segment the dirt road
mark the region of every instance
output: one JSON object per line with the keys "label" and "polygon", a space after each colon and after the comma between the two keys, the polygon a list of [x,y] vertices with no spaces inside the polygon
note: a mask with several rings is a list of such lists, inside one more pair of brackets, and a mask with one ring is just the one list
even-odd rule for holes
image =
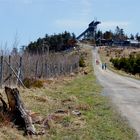
{"label": "dirt road", "polygon": [[[131,126],[135,129],[138,134],[140,140],[140,80],[137,80],[126,77],[121,76],[107,69],[106,70],[102,70],[101,63],[99,56],[98,52],[97,54],[97,50],[96,48],[93,52],[94,62],[94,68],[95,74],[97,77],[97,78],[101,84],[104,88],[103,94],[107,96],[111,97],[112,101],[117,107],[121,114],[130,122],[130,126]],[[96,59],[97,60],[99,60],[100,64],[98,65],[95,64]]]}

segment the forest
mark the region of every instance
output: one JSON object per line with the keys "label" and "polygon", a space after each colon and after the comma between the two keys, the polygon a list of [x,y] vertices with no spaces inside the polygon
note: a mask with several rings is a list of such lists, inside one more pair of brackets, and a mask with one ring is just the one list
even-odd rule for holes
{"label": "forest", "polygon": [[76,38],[74,33],[72,33],[72,34],[66,31],[65,32],[57,34],[51,35],[46,34],[44,38],[38,38],[37,41],[31,42],[30,41],[29,45],[25,46],[23,50],[25,51],[23,52],[28,52],[34,54],[41,54],[49,51],[54,52],[58,52],[67,50],[73,48],[76,42]]}
{"label": "forest", "polygon": [[140,37],[139,33],[136,33],[135,35],[131,33],[130,35],[126,34],[123,28],[121,28],[118,26],[117,25],[114,31],[111,30],[103,32],[104,31],[98,30],[96,33],[96,39],[100,39],[98,38],[102,39],[111,40],[111,39],[116,40],[127,40],[128,39],[140,41]]}

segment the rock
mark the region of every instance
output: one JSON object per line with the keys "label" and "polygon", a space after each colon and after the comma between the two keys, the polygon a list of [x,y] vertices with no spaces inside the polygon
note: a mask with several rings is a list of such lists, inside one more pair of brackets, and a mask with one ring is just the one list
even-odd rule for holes
{"label": "rock", "polygon": [[81,114],[81,112],[77,110],[73,110],[72,113],[73,115],[80,116]]}

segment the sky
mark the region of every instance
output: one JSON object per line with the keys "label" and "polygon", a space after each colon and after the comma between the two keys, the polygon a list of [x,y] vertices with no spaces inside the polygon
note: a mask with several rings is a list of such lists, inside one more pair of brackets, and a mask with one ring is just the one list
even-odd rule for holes
{"label": "sky", "polygon": [[77,36],[81,33],[87,28],[89,23],[94,20],[102,21],[98,28],[103,31],[110,30],[114,31],[116,26],[124,29],[125,33],[129,34],[131,33],[136,34],[138,31],[140,34],[140,20],[139,16],[140,10],[139,5],[140,7],[140,0],[0,0],[0,47],[3,48],[7,47],[11,49],[16,41],[18,47],[21,47],[23,45],[28,45],[32,41],[36,41],[40,37],[44,37],[46,33],[50,35],[53,34],[61,33],[65,31],[74,32]]}

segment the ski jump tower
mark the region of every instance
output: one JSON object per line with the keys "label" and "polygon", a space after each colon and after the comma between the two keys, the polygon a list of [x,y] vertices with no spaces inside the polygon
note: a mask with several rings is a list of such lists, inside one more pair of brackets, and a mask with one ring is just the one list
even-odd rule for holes
{"label": "ski jump tower", "polygon": [[92,21],[89,25],[87,29],[77,37],[78,40],[83,39],[87,40],[91,40],[95,39],[95,34],[97,29],[97,25],[101,23],[102,22],[96,21]]}

